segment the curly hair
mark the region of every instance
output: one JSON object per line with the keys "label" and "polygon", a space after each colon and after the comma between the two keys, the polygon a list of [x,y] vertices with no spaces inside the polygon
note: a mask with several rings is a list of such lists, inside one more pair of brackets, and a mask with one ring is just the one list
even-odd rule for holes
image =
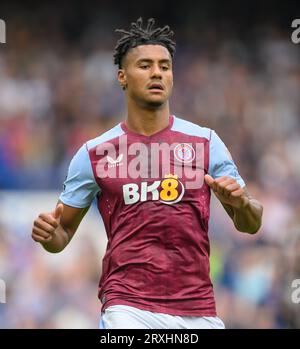
{"label": "curly hair", "polygon": [[173,60],[176,44],[171,38],[174,34],[167,25],[162,28],[158,28],[152,29],[155,22],[153,18],[148,19],[147,27],[144,29],[142,28],[143,22],[142,18],[139,18],[136,23],[131,23],[131,27],[129,31],[122,29],[118,29],[115,31],[124,35],[118,40],[113,56],[114,60],[114,64],[118,65],[119,69],[123,68],[122,67],[122,62],[124,57],[130,49],[141,45],[158,44],[163,46],[167,48]]}

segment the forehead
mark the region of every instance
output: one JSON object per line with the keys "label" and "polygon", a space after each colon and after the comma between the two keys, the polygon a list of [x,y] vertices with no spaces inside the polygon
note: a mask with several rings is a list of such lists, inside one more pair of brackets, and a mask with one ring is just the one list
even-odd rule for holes
{"label": "forehead", "polygon": [[128,64],[130,62],[134,63],[138,61],[143,59],[148,60],[158,61],[161,60],[171,60],[171,56],[167,48],[163,46],[158,44],[156,45],[148,44],[150,45],[140,45],[136,47],[130,49],[127,54],[125,60]]}

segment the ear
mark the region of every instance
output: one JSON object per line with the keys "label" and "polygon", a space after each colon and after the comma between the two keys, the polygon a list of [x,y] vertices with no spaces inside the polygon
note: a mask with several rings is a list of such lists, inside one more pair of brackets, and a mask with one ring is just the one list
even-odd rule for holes
{"label": "ear", "polygon": [[123,90],[125,90],[127,87],[127,83],[125,71],[124,69],[119,69],[117,75],[118,73],[118,79],[119,83]]}

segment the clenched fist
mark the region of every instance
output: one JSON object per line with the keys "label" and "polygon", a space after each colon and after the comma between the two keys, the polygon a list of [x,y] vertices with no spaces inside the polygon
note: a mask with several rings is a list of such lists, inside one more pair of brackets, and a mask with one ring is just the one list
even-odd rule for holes
{"label": "clenched fist", "polygon": [[38,217],[34,222],[32,232],[32,239],[37,242],[44,243],[50,242],[52,239],[54,235],[56,229],[59,225],[61,216],[62,216],[63,210],[63,204],[58,204],[53,212],[49,213],[41,213]]}
{"label": "clenched fist", "polygon": [[235,208],[239,209],[245,207],[249,203],[249,199],[244,190],[238,183],[235,179],[227,176],[224,176],[214,179],[209,175],[205,175],[204,178],[207,184],[214,192],[217,197],[222,203],[227,204]]}

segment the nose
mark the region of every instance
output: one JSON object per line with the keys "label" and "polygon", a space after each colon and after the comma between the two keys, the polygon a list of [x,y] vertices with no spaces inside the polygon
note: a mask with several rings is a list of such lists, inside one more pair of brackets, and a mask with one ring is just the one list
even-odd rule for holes
{"label": "nose", "polygon": [[160,67],[158,64],[153,64],[151,71],[151,77],[154,78],[160,78],[161,80],[162,75]]}

